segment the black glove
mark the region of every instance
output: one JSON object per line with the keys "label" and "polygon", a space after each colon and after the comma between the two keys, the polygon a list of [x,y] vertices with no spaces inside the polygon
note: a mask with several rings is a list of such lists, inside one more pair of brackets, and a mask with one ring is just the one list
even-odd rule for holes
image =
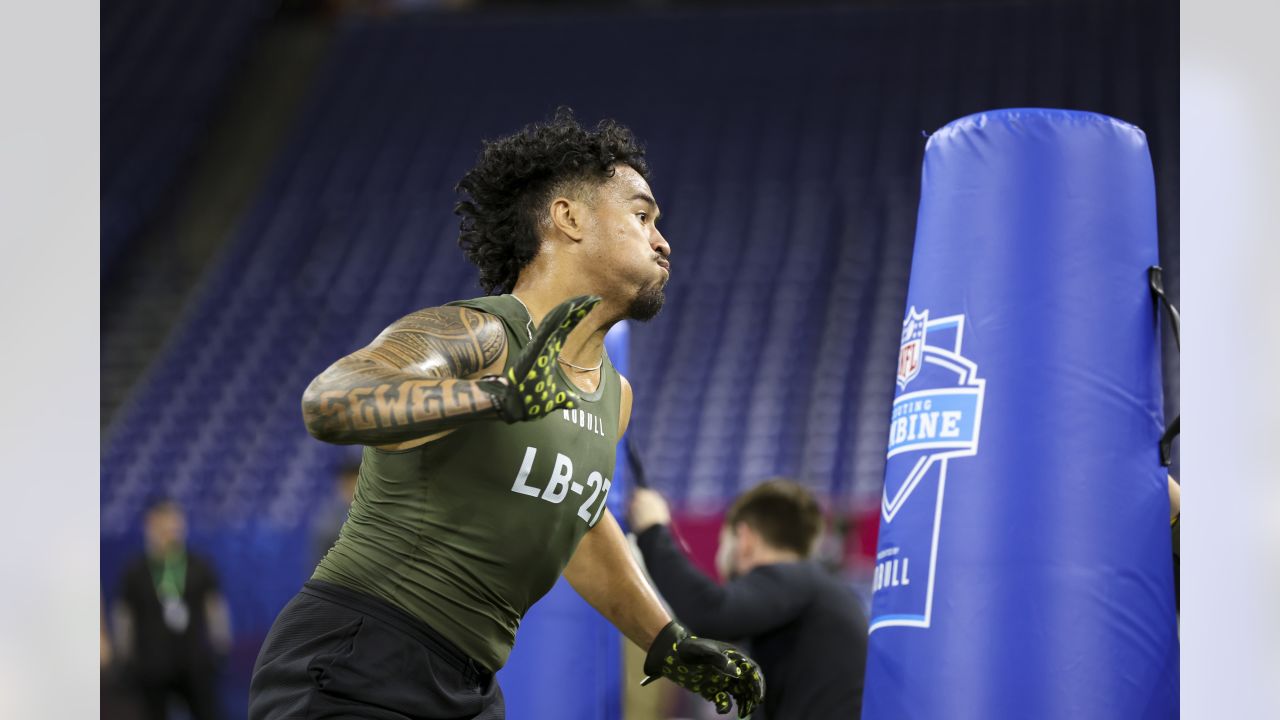
{"label": "black glove", "polygon": [[648,651],[644,665],[645,679],[641,684],[646,685],[662,676],[714,703],[719,714],[727,713],[731,710],[730,697],[738,704],[738,718],[746,718],[763,700],[765,689],[764,678],[756,663],[731,645],[690,635],[682,625],[673,621],[662,630]]}
{"label": "black glove", "polygon": [[572,390],[558,386],[554,370],[558,356],[568,335],[602,298],[593,295],[572,298],[555,307],[543,319],[529,343],[507,372],[506,376],[487,376],[478,381],[481,388],[493,398],[499,415],[507,424],[544,416],[559,408],[572,408],[580,400]]}

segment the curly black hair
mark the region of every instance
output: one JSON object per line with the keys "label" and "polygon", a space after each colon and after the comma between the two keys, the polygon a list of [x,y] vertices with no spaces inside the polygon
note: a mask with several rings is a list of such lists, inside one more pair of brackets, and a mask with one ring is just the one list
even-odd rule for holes
{"label": "curly black hair", "polygon": [[613,175],[616,163],[627,164],[647,180],[649,171],[643,150],[629,129],[612,120],[602,120],[593,131],[585,129],[576,120],[570,108],[559,107],[550,121],[528,125],[513,135],[486,142],[477,165],[460,179],[454,190],[470,196],[456,204],[455,213],[461,217],[459,243],[467,258],[480,269],[480,285],[489,295],[511,292],[521,271],[536,256],[540,245],[538,228],[547,204],[558,193],[572,191],[575,184],[602,183]]}

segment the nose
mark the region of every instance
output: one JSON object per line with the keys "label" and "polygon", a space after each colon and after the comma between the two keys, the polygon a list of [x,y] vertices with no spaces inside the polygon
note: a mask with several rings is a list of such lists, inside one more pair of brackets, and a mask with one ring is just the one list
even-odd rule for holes
{"label": "nose", "polygon": [[671,253],[671,249],[669,244],[661,232],[654,228],[653,235],[651,242],[651,247],[663,257],[669,257]]}

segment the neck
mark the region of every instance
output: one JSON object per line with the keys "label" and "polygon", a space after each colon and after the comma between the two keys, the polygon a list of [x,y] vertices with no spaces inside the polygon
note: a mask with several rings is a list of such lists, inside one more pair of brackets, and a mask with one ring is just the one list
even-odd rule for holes
{"label": "neck", "polygon": [[[584,366],[595,366],[603,355],[604,338],[609,329],[625,315],[602,300],[578,325],[569,335],[560,354],[568,362]],[[536,280],[528,277],[534,273],[523,273],[512,292],[529,310],[535,329],[552,309],[569,298],[592,293],[590,289],[575,284],[554,282],[554,279]]]}
{"label": "neck", "polygon": [[799,554],[793,551],[772,548],[762,547],[751,559],[743,563],[742,575],[757,567],[781,563],[798,562],[803,559]]}
{"label": "neck", "polygon": [[164,559],[182,547],[177,544],[169,544],[147,543],[147,554],[154,559]]}

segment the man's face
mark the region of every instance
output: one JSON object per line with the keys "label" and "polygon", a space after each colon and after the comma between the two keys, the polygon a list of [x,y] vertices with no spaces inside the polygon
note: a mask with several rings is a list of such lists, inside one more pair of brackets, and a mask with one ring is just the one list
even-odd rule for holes
{"label": "man's face", "polygon": [[670,276],[669,264],[670,246],[655,225],[660,212],[648,183],[630,165],[615,165],[615,174],[598,188],[593,206],[596,242],[591,251],[591,261],[603,274],[608,287],[616,290],[629,304],[628,317],[643,321],[655,316],[664,302],[663,290]]}
{"label": "man's face", "polygon": [[147,517],[145,529],[148,545],[159,550],[169,551],[181,547],[185,541],[186,537],[185,517],[179,509],[173,506],[166,505],[153,509]]}

